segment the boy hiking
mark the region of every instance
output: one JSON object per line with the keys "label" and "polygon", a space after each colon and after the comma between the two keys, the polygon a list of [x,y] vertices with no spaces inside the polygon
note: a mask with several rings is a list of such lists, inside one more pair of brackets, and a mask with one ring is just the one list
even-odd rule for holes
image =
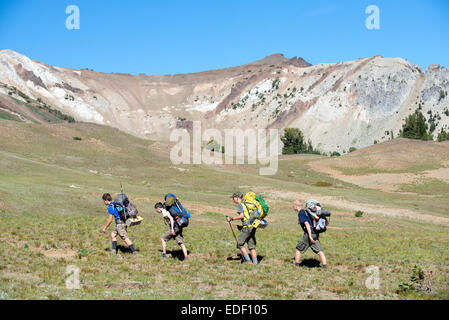
{"label": "boy hiking", "polygon": [[115,217],[115,227],[111,234],[112,246],[112,251],[117,253],[117,240],[116,236],[119,235],[122,239],[126,243],[133,254],[137,253],[135,249],[133,244],[129,238],[127,232],[127,226],[125,222],[121,219],[120,214],[115,206],[111,196],[109,193],[105,193],[102,197],[104,203],[108,208],[109,217],[107,222],[105,226],[102,231],[105,234],[106,230],[112,222]]}
{"label": "boy hiking", "polygon": [[301,209],[301,200],[296,200],[293,204],[293,208],[298,214],[299,223],[304,231],[304,235],[303,236],[296,247],[295,264],[297,266],[299,266],[301,261],[301,255],[310,247],[314,253],[318,254],[322,263],[322,268],[327,268],[327,263],[326,258],[323,252],[319,239],[319,234],[314,227],[316,225],[312,221],[317,215],[321,210],[322,209],[317,206],[317,202],[313,200],[308,200],[306,203],[306,209]]}
{"label": "boy hiking", "polygon": [[184,255],[184,260],[188,260],[188,253],[186,247],[184,243],[184,238],[182,232],[183,228],[179,226],[178,220],[178,214],[171,205],[167,207],[164,203],[159,202],[154,205],[155,209],[158,213],[162,213],[163,219],[164,217],[164,222],[170,226],[170,230],[165,234],[161,237],[162,249],[162,258],[166,258],[166,244],[170,239],[174,239],[181,248]]}
{"label": "boy hiking", "polygon": [[[250,217],[251,212],[249,212],[247,207],[243,203],[243,194],[240,192],[235,192],[232,196],[234,203],[238,205],[237,212],[238,216],[234,217],[226,217],[227,221],[230,222],[234,220],[242,220],[242,225],[240,233],[237,240],[237,247],[241,252],[245,263],[252,261],[254,265],[258,264],[256,249],[256,239],[255,235],[257,228],[254,227],[254,221]],[[244,246],[246,242],[251,255],[251,259],[245,247]]]}

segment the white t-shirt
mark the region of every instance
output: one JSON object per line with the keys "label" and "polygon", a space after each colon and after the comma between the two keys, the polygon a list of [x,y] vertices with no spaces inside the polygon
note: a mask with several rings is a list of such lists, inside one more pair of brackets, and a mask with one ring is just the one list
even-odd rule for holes
{"label": "white t-shirt", "polygon": [[170,214],[166,209],[162,208],[162,214],[164,219],[170,220]]}

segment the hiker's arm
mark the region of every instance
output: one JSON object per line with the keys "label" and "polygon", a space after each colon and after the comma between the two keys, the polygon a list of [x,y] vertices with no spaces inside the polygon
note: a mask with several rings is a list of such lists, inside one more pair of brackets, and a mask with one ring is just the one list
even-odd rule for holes
{"label": "hiker's arm", "polygon": [[311,243],[315,243],[315,242],[312,237],[310,224],[306,221],[304,224],[306,228],[309,238]]}
{"label": "hiker's arm", "polygon": [[172,216],[171,215],[167,216],[169,217],[171,229],[171,232],[174,236],[175,231],[174,233],[174,220]]}
{"label": "hiker's arm", "polygon": [[103,231],[104,234],[106,231],[106,230],[112,222],[113,220],[113,216],[111,215],[110,214],[107,222],[105,226],[102,231]]}
{"label": "hiker's arm", "polygon": [[233,220],[240,220],[244,218],[244,214],[242,213],[241,212],[238,216],[234,217],[227,217],[227,219],[229,222]]}

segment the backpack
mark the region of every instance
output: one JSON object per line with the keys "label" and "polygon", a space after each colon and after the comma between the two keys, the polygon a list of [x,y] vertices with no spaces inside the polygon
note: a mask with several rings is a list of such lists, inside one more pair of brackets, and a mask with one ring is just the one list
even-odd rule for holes
{"label": "backpack", "polygon": [[[321,208],[322,208],[319,202],[315,200],[311,199],[306,201],[306,211],[312,218],[312,227],[316,233],[323,233],[327,231],[327,227],[329,223],[329,221],[328,217],[330,217],[331,213],[330,211],[321,209],[316,212],[312,212],[310,209],[311,206],[315,205]],[[314,219],[313,216],[318,216],[319,218],[318,220]]]}
{"label": "backpack", "polygon": [[122,193],[121,194],[117,194],[114,200],[114,206],[119,213],[120,217],[121,220],[126,223],[127,219],[133,218],[133,219],[137,218],[138,211],[136,207],[134,205],[128,198],[126,194]]}
{"label": "backpack", "polygon": [[253,226],[257,228],[260,225],[265,228],[268,223],[264,219],[268,215],[269,207],[262,196],[258,196],[253,192],[247,192],[243,198],[243,203],[246,207],[250,213],[250,217],[256,220]]}
{"label": "backpack", "polygon": [[166,208],[172,208],[176,211],[177,215],[177,217],[175,217],[176,222],[180,228],[183,228],[188,226],[189,224],[189,220],[191,216],[189,212],[185,209],[179,200],[175,195],[171,193],[167,193],[164,197],[165,203]]}

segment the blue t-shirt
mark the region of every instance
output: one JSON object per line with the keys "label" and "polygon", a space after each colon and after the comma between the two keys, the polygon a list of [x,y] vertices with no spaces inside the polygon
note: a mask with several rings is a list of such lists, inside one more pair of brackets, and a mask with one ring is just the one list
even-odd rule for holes
{"label": "blue t-shirt", "polygon": [[305,226],[305,222],[308,222],[311,228],[312,233],[313,231],[313,225],[309,215],[305,210],[301,209],[298,214],[298,216],[299,222],[301,226],[305,233],[307,230]]}
{"label": "blue t-shirt", "polygon": [[108,212],[109,214],[114,216],[115,218],[115,223],[117,224],[120,220],[120,215],[117,209],[115,208],[114,203],[115,202],[111,202],[108,207]]}

